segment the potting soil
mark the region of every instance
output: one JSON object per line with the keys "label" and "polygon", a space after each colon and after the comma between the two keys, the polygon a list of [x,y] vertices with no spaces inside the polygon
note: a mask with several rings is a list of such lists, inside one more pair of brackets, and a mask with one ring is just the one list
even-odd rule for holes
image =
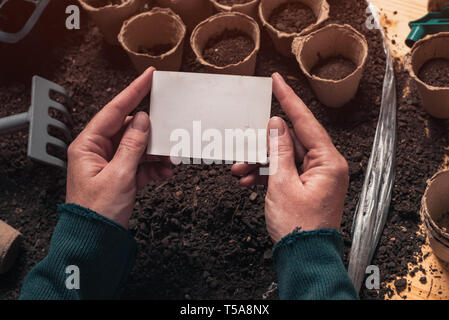
{"label": "potting soil", "polygon": [[[272,242],[265,229],[264,212],[265,187],[239,188],[237,178],[231,176],[229,166],[188,165],[177,167],[174,179],[149,185],[138,196],[129,228],[138,242],[138,252],[134,269],[124,288],[122,298],[185,299],[260,299],[277,280],[271,256]],[[64,8],[78,2],[62,0],[52,3],[32,33],[22,42],[14,46],[0,44],[0,117],[27,111],[30,105],[31,77],[37,74],[52,80],[66,88],[73,102],[70,106],[74,120],[73,135],[78,134],[96,113],[138,75],[121,47],[107,45],[99,31],[86,15],[82,15],[81,30],[70,31],[60,27],[65,21]],[[274,72],[280,72],[326,129],[338,149],[348,161],[350,170],[350,184],[345,204],[342,226],[346,258],[351,244],[352,216],[359,198],[378,120],[385,66],[381,35],[378,30],[366,28],[366,3],[358,0],[329,0],[331,10],[329,23],[348,23],[367,37],[369,55],[365,71],[356,97],[341,109],[330,109],[319,103],[295,60],[283,57],[275,51],[269,38],[264,32],[256,70],[256,76],[269,76]],[[420,201],[428,179],[436,172],[448,150],[449,140],[447,121],[434,119],[425,113],[414,87],[405,90],[410,84],[409,74],[397,65],[398,97],[398,134],[397,173],[389,217],[372,264],[380,268],[381,290],[362,289],[361,298],[378,299],[393,292],[384,285],[407,274],[409,262],[417,269],[424,258],[419,250],[425,238],[418,235]],[[26,153],[27,131],[0,136],[0,218],[24,234],[23,250],[11,272],[0,276],[0,299],[17,299],[23,279],[32,267],[46,255],[57,219],[56,205],[65,201],[65,176],[63,172],[28,159]],[[186,40],[182,71],[204,72]],[[286,118],[277,101],[273,99],[272,114]],[[145,99],[137,110],[148,111],[149,100]],[[267,298],[277,298],[277,291],[270,290]]]}
{"label": "potting soil", "polygon": [[299,33],[305,28],[314,23],[317,19],[312,9],[300,2],[291,0],[282,4],[278,7],[273,10],[269,19],[270,24],[274,26],[277,30],[282,31],[288,33]]}
{"label": "potting soil", "polygon": [[432,86],[441,87],[449,87],[449,59],[443,58],[437,58],[428,61],[423,65],[419,71],[418,75],[419,79],[428,84]]}
{"label": "potting soil", "polygon": [[255,47],[254,41],[250,36],[243,32],[235,29],[226,29],[225,31],[218,35],[209,39],[203,52],[203,56],[204,60],[216,66],[223,67],[231,64],[235,64],[241,62],[252,53]]}
{"label": "potting soil", "polygon": [[352,60],[345,58],[341,56],[332,57],[325,59],[319,61],[312,69],[311,74],[323,79],[335,80],[339,80],[343,79],[355,71],[357,67]]}

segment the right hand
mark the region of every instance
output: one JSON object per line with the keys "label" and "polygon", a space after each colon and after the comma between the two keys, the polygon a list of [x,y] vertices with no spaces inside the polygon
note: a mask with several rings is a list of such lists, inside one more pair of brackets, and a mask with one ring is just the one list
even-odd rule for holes
{"label": "right hand", "polygon": [[[265,201],[265,213],[268,232],[275,243],[299,227],[304,231],[323,229],[340,229],[345,197],[349,183],[348,168],[347,162],[337,150],[326,132],[303,102],[285,82],[277,72],[273,77],[273,91],[281,106],[293,125],[293,131],[289,129],[285,121],[278,117],[274,117],[269,121],[268,130],[277,129],[278,135],[269,135],[270,155],[270,176],[259,176],[259,166],[244,164],[233,165],[232,172],[241,177],[240,184],[247,187],[257,184],[263,184],[268,183],[268,189]],[[297,165],[302,163],[302,173],[298,172]]]}

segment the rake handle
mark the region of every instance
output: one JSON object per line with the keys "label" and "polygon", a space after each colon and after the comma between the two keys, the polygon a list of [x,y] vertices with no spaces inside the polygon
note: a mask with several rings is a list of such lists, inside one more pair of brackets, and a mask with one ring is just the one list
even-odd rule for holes
{"label": "rake handle", "polygon": [[28,112],[10,116],[3,118],[0,119],[0,135],[12,132],[17,131],[24,128],[28,125],[29,121],[29,119]]}

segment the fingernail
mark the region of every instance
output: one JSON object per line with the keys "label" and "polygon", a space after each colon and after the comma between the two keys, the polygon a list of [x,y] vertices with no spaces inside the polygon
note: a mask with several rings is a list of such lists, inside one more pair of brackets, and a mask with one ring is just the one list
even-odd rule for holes
{"label": "fingernail", "polygon": [[279,117],[274,117],[270,119],[269,124],[269,128],[270,136],[271,138],[275,138],[279,136],[282,136],[285,132],[285,128],[284,121]]}
{"label": "fingernail", "polygon": [[276,71],[273,75],[273,79],[274,77],[276,81],[277,80],[283,84],[284,82],[285,84],[284,78],[277,72]]}
{"label": "fingernail", "polygon": [[144,112],[138,112],[134,117],[132,122],[131,125],[132,128],[140,131],[145,133],[146,132],[148,131],[150,125],[148,115]]}
{"label": "fingernail", "polygon": [[152,67],[148,67],[144,72],[145,73],[149,73],[157,70],[155,68],[151,66]]}

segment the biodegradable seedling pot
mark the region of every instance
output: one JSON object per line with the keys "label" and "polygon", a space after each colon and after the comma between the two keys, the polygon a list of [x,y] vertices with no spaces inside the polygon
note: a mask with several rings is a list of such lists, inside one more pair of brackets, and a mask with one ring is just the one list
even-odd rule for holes
{"label": "biodegradable seedling pot", "polygon": [[[186,26],[178,15],[168,8],[155,8],[152,10],[138,15],[125,22],[119,35],[119,41],[128,54],[136,69],[141,73],[151,66],[163,71],[179,71],[181,66],[184,40],[186,33]],[[172,44],[172,49],[159,55],[154,56],[147,53],[138,53],[141,46],[151,47],[167,43]]]}
{"label": "biodegradable seedling pot", "polygon": [[195,28],[198,23],[210,17],[213,13],[212,6],[209,0],[157,0],[157,3],[163,7],[168,7],[170,8],[181,17],[183,21],[186,25],[189,31],[191,31]]}
{"label": "biodegradable seedling pot", "polygon": [[21,233],[2,221],[0,219],[0,274],[4,274],[11,268],[15,261],[18,255],[20,249]]}
{"label": "biodegradable seedling pot", "polygon": [[[295,38],[292,45],[292,51],[296,58],[302,71],[306,76],[313,90],[318,98],[324,105],[335,108],[343,106],[348,102],[356,95],[363,72],[368,56],[368,45],[364,36],[349,25],[341,25],[331,24],[302,37]],[[322,79],[312,74],[311,70],[321,59],[325,59],[336,56],[342,56],[352,61],[358,67],[351,74],[340,80]]]}
{"label": "biodegradable seedling pot", "polygon": [[142,5],[142,0],[124,0],[122,4],[116,5],[108,5],[104,7],[96,8],[95,3],[101,0],[78,0],[81,6],[87,11],[89,15],[98,27],[104,36],[105,40],[109,43],[115,45],[119,45],[117,38],[117,36],[121,28],[124,21],[139,12]]}
{"label": "biodegradable seedling pot", "polygon": [[[214,73],[241,75],[245,75],[249,76],[254,75],[257,57],[257,54],[260,48],[260,30],[256,21],[252,18],[242,13],[236,12],[225,12],[217,14],[202,22],[196,27],[192,33],[190,41],[193,50],[196,55],[197,59],[209,72]],[[227,29],[235,29],[243,32],[247,34],[253,39],[255,47],[253,51],[242,61],[222,67],[214,65],[204,60],[203,56],[203,52],[207,44],[209,39],[224,32]]]}
{"label": "biodegradable seedling pot", "polygon": [[210,1],[215,9],[220,12],[240,12],[250,16],[251,17],[256,19],[258,15],[258,8],[260,0],[249,0],[247,3],[229,5],[225,5],[221,3],[217,0],[210,0]]}
{"label": "biodegradable seedling pot", "polygon": [[445,119],[449,118],[449,87],[436,87],[427,84],[417,77],[421,68],[426,62],[435,58],[445,58],[449,59],[449,32],[445,32],[429,36],[415,43],[411,51],[411,56],[409,64],[409,71],[411,76],[416,84],[422,100],[423,106],[427,113],[437,118]]}
{"label": "biodegradable seedling pot", "polygon": [[324,0],[296,0],[311,8],[317,19],[315,23],[302,30],[300,33],[288,33],[278,30],[269,22],[272,13],[277,7],[290,0],[261,0],[259,7],[259,17],[263,25],[267,30],[277,51],[285,56],[291,56],[291,47],[293,39],[311,32],[319,27],[323,22],[329,18],[329,4]]}
{"label": "biodegradable seedling pot", "polygon": [[421,206],[421,215],[429,240],[430,245],[435,254],[442,260],[449,263],[449,233],[440,227],[436,222],[443,214],[447,214],[449,211],[449,170],[444,170],[439,172],[430,179],[427,184],[427,188],[422,199]]}

